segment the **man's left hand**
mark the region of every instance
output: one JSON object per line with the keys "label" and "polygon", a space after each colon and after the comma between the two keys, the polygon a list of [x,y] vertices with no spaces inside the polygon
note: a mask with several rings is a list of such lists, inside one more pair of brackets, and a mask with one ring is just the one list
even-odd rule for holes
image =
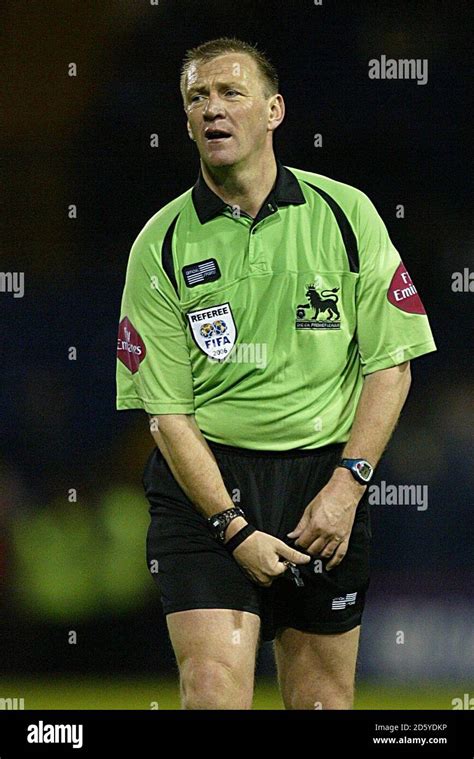
{"label": "man's left hand", "polygon": [[340,563],[346,554],[357,506],[367,486],[359,484],[348,470],[343,468],[336,468],[330,480],[326,485],[307,506],[296,528],[286,535],[291,538],[296,538],[295,547],[304,549],[312,555],[318,555],[331,560],[325,565],[328,571]]}

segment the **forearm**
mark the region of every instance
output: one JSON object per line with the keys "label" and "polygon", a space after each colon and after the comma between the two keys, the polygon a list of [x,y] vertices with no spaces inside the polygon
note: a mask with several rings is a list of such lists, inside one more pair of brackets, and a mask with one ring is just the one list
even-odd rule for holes
{"label": "forearm", "polygon": [[[327,566],[329,570],[341,561],[346,552],[356,510],[367,486],[358,482],[347,468],[336,467],[329,481],[309,504],[295,529],[287,535],[296,539],[296,546],[300,545],[315,554],[320,552],[327,557],[334,554]],[[411,380],[409,362],[399,366],[371,374],[365,378],[350,437],[343,450],[343,458],[365,458],[373,467],[377,464],[395,427],[409,390]]]}
{"label": "forearm", "polygon": [[[215,458],[192,415],[163,415],[159,417],[152,417],[150,421],[151,434],[170,468],[177,482],[199,512],[206,518],[235,505],[227,491]],[[236,522],[241,526],[246,522],[241,518],[236,518],[229,526],[228,531]],[[226,531],[226,538],[231,536]]]}
{"label": "forearm", "polygon": [[[368,460],[373,467],[378,463],[396,426],[411,384],[410,363],[406,363],[370,374],[365,377],[350,436],[343,450],[343,458],[360,458]],[[330,482],[338,488],[342,486],[354,499],[356,505],[366,488],[355,480],[348,469],[336,467]]]}
{"label": "forearm", "polygon": [[365,377],[363,386],[350,436],[343,451],[343,456],[347,458],[366,458],[373,467],[378,463],[397,423],[408,394],[411,382],[410,363],[406,363],[370,374]]}

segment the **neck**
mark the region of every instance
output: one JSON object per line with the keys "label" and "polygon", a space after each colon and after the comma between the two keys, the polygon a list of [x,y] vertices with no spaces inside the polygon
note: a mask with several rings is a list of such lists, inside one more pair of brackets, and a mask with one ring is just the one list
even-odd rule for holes
{"label": "neck", "polygon": [[252,163],[238,164],[230,166],[212,167],[205,164],[201,161],[201,168],[205,181],[212,190],[228,204],[237,206],[255,219],[265,199],[274,185],[277,174],[277,167],[273,149],[268,154],[264,154],[258,159],[252,158]]}

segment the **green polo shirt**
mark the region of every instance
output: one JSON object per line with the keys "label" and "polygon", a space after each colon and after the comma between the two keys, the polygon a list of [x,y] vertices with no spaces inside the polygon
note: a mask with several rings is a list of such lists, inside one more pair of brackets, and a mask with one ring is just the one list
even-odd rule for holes
{"label": "green polo shirt", "polygon": [[436,349],[423,305],[380,216],[367,196],[355,188],[314,173],[286,167],[277,159],[277,180],[255,219],[227,204],[208,187],[200,170],[196,184],[153,216],[139,234],[131,249],[122,301],[118,340],[117,365],[117,409],[143,409],[151,414],[193,414],[205,438],[241,448],[272,450],[309,449],[348,440],[365,375],[407,361]]}

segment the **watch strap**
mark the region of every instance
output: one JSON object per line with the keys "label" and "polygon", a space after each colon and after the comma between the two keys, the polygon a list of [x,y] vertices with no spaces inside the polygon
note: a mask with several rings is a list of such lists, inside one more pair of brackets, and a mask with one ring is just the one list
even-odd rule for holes
{"label": "watch strap", "polygon": [[215,538],[222,542],[224,542],[225,531],[232,520],[240,516],[245,518],[245,514],[241,508],[237,506],[235,506],[217,513],[207,519],[207,522]]}
{"label": "watch strap", "polygon": [[224,544],[225,548],[231,553],[248,537],[254,532],[256,531],[256,528],[249,524],[248,524],[243,527]]}
{"label": "watch strap", "polygon": [[[367,485],[370,481],[374,473],[374,469],[370,463],[367,460],[358,458],[342,458],[337,466],[348,469],[356,480],[361,484]],[[359,470],[359,465],[367,465],[370,469],[370,475],[368,479],[362,476]]]}

